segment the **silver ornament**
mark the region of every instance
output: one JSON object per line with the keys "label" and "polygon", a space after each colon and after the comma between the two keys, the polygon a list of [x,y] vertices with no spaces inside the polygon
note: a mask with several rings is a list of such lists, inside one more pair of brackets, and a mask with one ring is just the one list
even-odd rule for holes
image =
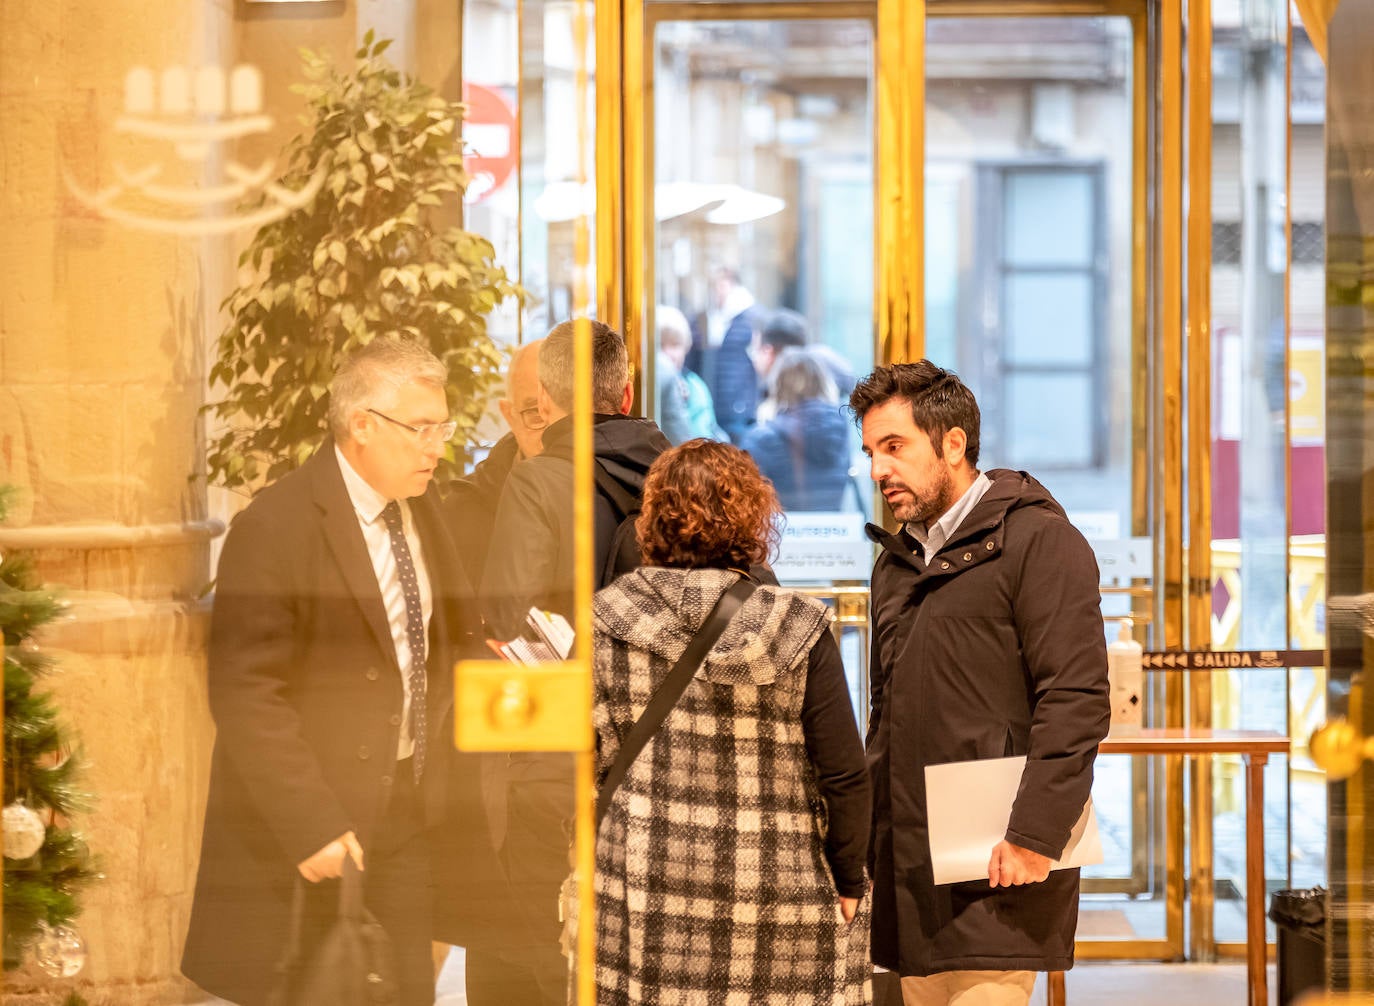
{"label": "silver ornament", "polygon": [[34,810],[18,802],[3,807],[3,854],[6,859],[22,860],[30,858],[40,850],[45,840],[46,830],[43,820]]}
{"label": "silver ornament", "polygon": [[55,978],[70,978],[81,971],[86,961],[87,952],[84,940],[75,929],[65,926],[51,927],[41,922],[38,933],[31,946],[33,960],[44,973]]}

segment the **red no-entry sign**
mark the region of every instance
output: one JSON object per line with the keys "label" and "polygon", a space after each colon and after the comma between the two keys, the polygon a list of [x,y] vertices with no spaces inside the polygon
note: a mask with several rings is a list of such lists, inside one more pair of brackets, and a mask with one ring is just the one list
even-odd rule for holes
{"label": "red no-entry sign", "polygon": [[462,129],[467,151],[464,163],[471,178],[464,198],[467,203],[479,202],[498,189],[510,176],[516,165],[518,148],[515,110],[499,90],[479,84],[464,83],[463,100],[469,106]]}

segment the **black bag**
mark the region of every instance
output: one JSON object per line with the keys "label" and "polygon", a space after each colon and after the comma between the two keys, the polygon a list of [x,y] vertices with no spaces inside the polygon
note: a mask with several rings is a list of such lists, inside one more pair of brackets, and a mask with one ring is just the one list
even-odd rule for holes
{"label": "black bag", "polygon": [[302,950],[306,880],[298,878],[293,896],[292,913],[287,949],[276,968],[277,978],[268,1006],[397,1006],[400,1002],[398,975],[390,939],[382,926],[363,904],[363,875],[346,855],[340,885],[338,916],[324,935],[304,956]]}

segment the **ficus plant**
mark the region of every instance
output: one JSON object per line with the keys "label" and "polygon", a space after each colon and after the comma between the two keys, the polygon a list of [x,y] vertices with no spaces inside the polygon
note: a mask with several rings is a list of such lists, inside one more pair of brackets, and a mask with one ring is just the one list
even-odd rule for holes
{"label": "ficus plant", "polygon": [[495,260],[492,244],[456,225],[467,181],[459,126],[464,108],[395,70],[382,56],[390,42],[367,33],[347,73],[314,52],[302,51],[306,83],[295,88],[307,100],[306,131],[288,143],[280,187],[299,192],[315,178],[323,182],[312,202],[261,228],[239,258],[240,283],[221,305],[229,316],[210,371],[211,386],[224,394],[204,407],[218,422],[210,437],[207,472],[212,483],[247,492],[269,483],[307,459],[325,438],[329,381],[339,357],[377,337],[400,336],[424,341],[448,367],[450,407],[459,429],[441,462],[440,478],[460,472],[464,449],[500,376],[506,354],[489,336],[485,316],[507,298],[523,295]]}

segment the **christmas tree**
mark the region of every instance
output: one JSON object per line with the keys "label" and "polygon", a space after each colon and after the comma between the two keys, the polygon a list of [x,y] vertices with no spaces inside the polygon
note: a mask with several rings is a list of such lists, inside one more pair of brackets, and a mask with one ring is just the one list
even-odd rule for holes
{"label": "christmas tree", "polygon": [[[84,945],[67,925],[79,912],[77,892],[96,875],[85,841],[67,825],[70,816],[87,804],[78,784],[79,760],[70,755],[71,743],[59,723],[51,696],[35,688],[53,664],[32,639],[37,629],[60,615],[64,607],[57,597],[39,584],[29,561],[20,555],[0,555],[0,622],[4,643],[3,818],[4,829],[3,956],[5,969],[16,967],[30,949],[45,972],[55,976],[76,973],[84,956]],[[4,521],[10,491],[0,486],[0,522]]]}

